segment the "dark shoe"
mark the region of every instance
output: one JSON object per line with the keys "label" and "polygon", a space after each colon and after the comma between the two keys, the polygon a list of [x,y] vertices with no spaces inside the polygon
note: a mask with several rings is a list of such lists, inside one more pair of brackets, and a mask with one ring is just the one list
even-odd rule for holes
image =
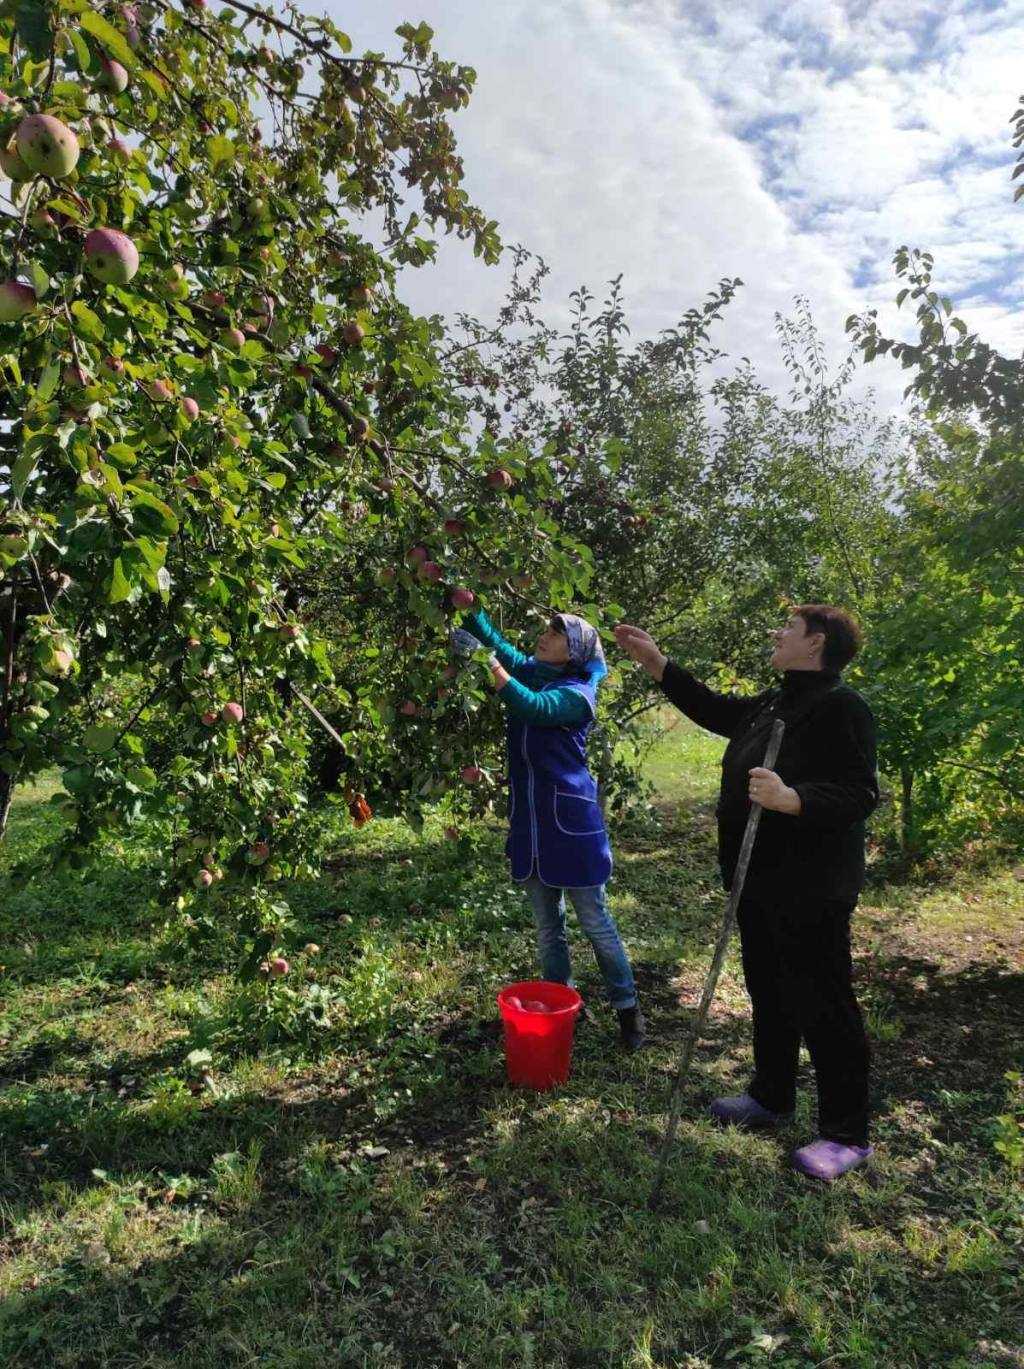
{"label": "dark shoe", "polygon": [[644,1045],[646,1037],[644,1017],[638,1005],[633,1007],[617,1010],[620,1027],[620,1038],[623,1045],[628,1051],[635,1051]]}

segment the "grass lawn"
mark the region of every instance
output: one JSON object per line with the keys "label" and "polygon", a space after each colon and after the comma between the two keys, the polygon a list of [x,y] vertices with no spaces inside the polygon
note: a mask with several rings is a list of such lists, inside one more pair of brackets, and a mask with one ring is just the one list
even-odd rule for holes
{"label": "grass lawn", "polygon": [[505,876],[499,828],[477,826],[456,843],[388,821],[332,832],[328,874],[292,894],[321,950],[317,972],[341,993],[339,1021],[323,1058],[197,1056],[223,1019],[232,986],[222,949],[185,959],[174,927],[151,901],[158,852],[141,841],[112,848],[103,875],[9,878],[13,862],[30,862],[56,824],[45,787],[19,796],[0,877],[0,1365],[216,1369],[226,1366],[403,1366],[676,1369],[710,1366],[1024,1366],[1024,1212],[1021,1179],[993,1149],[993,1117],[1007,1109],[1006,1071],[1019,1066],[1024,1015],[1024,885],[1007,870],[965,873],[940,886],[870,885],[857,920],[856,953],[875,1053],[877,1165],[828,1190],[810,1186],[786,1167],[787,1149],[814,1134],[810,1091],[805,1088],[795,1124],[782,1137],[745,1136],[710,1126],[700,1107],[713,1093],[746,1082],[748,1015],[735,960],[729,964],[693,1079],[661,1215],[644,1208],[688,1008],[695,1002],[721,910],[711,813],[720,745],[680,724],[649,761],[663,801],[654,820],[617,833],[613,906],[634,959],[651,1026],[651,1048],[633,1058],[618,1054],[588,949],[579,951],[580,984],[599,1020],[580,1030],[571,1082],[551,1095],[530,1095],[505,1086],[494,996],[501,984],[535,972],[529,915]]}

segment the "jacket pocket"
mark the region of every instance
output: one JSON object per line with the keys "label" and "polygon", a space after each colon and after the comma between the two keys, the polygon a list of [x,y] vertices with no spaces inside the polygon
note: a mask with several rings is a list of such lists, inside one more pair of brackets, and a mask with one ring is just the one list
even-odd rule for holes
{"label": "jacket pocket", "polygon": [[599,803],[595,800],[555,789],[554,797],[554,819],[556,828],[565,835],[576,836],[603,835],[605,830],[603,818]]}

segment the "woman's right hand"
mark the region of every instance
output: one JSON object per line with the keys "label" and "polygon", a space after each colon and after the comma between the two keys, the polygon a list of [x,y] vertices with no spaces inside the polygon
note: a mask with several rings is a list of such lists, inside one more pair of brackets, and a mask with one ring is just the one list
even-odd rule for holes
{"label": "woman's right hand", "polygon": [[617,645],[633,660],[641,664],[656,681],[661,681],[668,659],[660,650],[650,635],[643,629],[626,624],[620,624],[613,629]]}

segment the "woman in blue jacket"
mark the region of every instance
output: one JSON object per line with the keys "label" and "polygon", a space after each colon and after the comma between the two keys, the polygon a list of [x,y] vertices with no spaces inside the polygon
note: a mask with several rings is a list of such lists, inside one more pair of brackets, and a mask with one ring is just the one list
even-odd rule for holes
{"label": "woman in blue jacket", "polygon": [[524,884],[534,911],[543,976],[549,981],[572,983],[565,915],[566,892],[593,947],[611,1005],[617,1013],[623,1045],[634,1050],[644,1042],[644,1025],[630,963],[606,902],[605,886],[612,869],[612,855],[594,780],[586,765],[586,740],[595,719],[597,689],[607,670],[597,630],[574,614],[556,614],[538,638],[533,656],[526,656],[502,637],[485,613],[470,614],[456,636],[464,649],[482,644],[490,649],[493,686],[506,708],[510,794],[509,833],[506,847],[513,879]]}

